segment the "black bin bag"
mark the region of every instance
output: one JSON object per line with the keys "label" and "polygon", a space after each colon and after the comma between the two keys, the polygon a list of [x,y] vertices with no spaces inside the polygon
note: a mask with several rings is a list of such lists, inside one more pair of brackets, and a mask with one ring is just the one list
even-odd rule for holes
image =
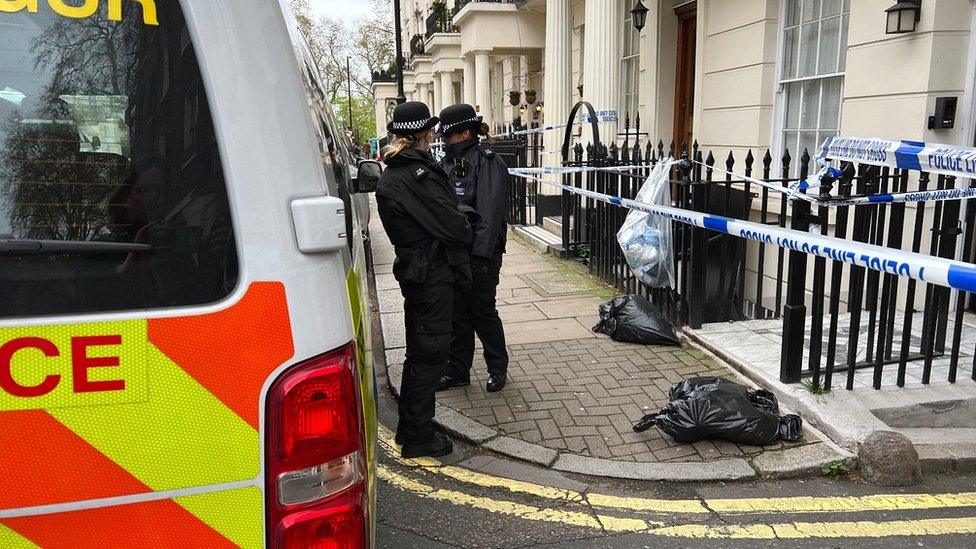
{"label": "black bin bag", "polygon": [[779,416],[778,402],[773,394],[764,390],[752,391],[741,385],[720,377],[692,378],[678,383],[669,392],[669,403],[660,412],[646,416],[634,425],[634,430],[640,432],[656,426],[679,442],[692,443],[707,438],[724,440],[736,443],[758,446],[770,445],[781,441],[797,441],[802,436],[801,419],[795,415]]}
{"label": "black bin bag", "polygon": [[641,295],[625,295],[616,297],[600,305],[600,320],[593,330],[594,332],[606,334],[616,341],[649,345],[665,345],[678,346],[680,342],[674,329],[653,304]]}

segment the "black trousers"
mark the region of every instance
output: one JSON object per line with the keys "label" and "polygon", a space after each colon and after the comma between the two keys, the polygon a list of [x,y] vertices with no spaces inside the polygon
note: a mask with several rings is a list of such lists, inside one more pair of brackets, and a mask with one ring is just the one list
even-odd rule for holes
{"label": "black trousers", "polygon": [[506,374],[509,360],[506,345],[503,325],[498,313],[496,302],[497,289],[502,262],[502,253],[498,253],[489,261],[486,272],[473,266],[473,284],[470,290],[456,288],[454,300],[453,323],[453,334],[451,346],[451,360],[446,375],[459,380],[469,380],[472,367],[475,349],[475,333],[481,341],[484,349],[484,357],[490,374]]}
{"label": "black trousers", "polygon": [[423,283],[401,282],[400,286],[404,300],[406,347],[406,356],[400,388],[400,397],[398,405],[399,419],[396,439],[404,445],[416,445],[428,443],[434,436],[433,423],[436,387],[449,361],[452,323],[451,313],[454,299],[454,285],[446,282]]}

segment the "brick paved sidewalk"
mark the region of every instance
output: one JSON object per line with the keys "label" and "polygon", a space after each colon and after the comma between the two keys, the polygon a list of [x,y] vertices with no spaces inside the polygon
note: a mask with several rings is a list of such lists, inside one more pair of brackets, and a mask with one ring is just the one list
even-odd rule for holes
{"label": "brick paved sidewalk", "polygon": [[[506,255],[499,290],[499,310],[504,322],[511,357],[509,383],[502,392],[490,394],[485,391],[486,367],[478,349],[470,387],[438,393],[438,403],[487,428],[484,439],[503,435],[565,454],[625,462],[660,463],[711,462],[746,457],[782,446],[764,448],[709,441],[681,445],[657,429],[635,434],[631,426],[644,415],[667,404],[667,393],[673,384],[690,377],[714,375],[733,376],[730,370],[687,342],[681,347],[661,347],[619,343],[590,331],[598,319],[598,305],[615,293],[570,262],[543,253],[512,239]],[[403,359],[402,299],[389,269],[394,254],[378,223],[373,224],[373,245],[378,297],[386,347],[387,364],[392,384],[398,385]]]}

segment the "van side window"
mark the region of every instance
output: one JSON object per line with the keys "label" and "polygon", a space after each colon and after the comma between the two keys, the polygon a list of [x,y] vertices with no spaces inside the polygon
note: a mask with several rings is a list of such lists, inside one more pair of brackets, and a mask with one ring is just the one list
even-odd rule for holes
{"label": "van side window", "polygon": [[93,16],[83,19],[58,17],[49,10],[0,14],[0,318],[57,315],[199,305],[219,301],[231,293],[238,282],[238,261],[225,182],[210,110],[196,55],[178,2],[157,2],[158,25],[145,25],[140,3],[127,3],[123,21],[110,21],[104,1]]}
{"label": "van side window", "polygon": [[319,146],[324,168],[327,174],[331,173],[328,190],[330,195],[340,198],[345,203],[346,231],[349,250],[352,251],[354,238],[353,207],[348,186],[350,164],[348,152],[337,138],[336,132],[340,131],[337,127],[331,112],[332,107],[322,88],[319,73],[310,57],[307,43],[303,43],[303,47],[298,48],[303,55],[300,59],[304,67],[303,75],[311,113],[319,135]]}

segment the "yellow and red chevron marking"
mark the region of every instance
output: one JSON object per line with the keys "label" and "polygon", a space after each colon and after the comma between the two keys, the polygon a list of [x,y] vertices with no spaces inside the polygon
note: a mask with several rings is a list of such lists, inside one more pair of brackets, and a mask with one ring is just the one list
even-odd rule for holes
{"label": "yellow and red chevron marking", "polygon": [[153,548],[206,548],[261,547],[263,543],[261,492],[257,487],[114,506],[93,508],[0,520],[0,546],[5,549],[42,548],[99,549],[119,547],[130,549]]}
{"label": "yellow and red chevron marking", "polygon": [[[259,475],[261,443],[258,428],[262,387],[268,376],[294,353],[284,285],[273,282],[253,283],[241,300],[226,310],[211,314],[164,319],[0,329],[0,465],[4,486],[0,493],[1,511],[254,480]],[[17,536],[41,546],[63,547],[57,539],[40,538],[32,525],[56,520],[61,533],[63,517],[79,517],[79,525],[112,509],[121,536],[144,527],[139,518],[153,516],[174,537],[177,530],[194,528],[193,520],[226,536],[226,502],[216,506],[199,502],[253,490],[252,505],[234,500],[232,507],[253,510],[249,522],[260,525],[260,492],[256,488],[50,515],[0,519],[0,546],[7,547],[5,536]],[[108,540],[95,546],[115,546]]]}

